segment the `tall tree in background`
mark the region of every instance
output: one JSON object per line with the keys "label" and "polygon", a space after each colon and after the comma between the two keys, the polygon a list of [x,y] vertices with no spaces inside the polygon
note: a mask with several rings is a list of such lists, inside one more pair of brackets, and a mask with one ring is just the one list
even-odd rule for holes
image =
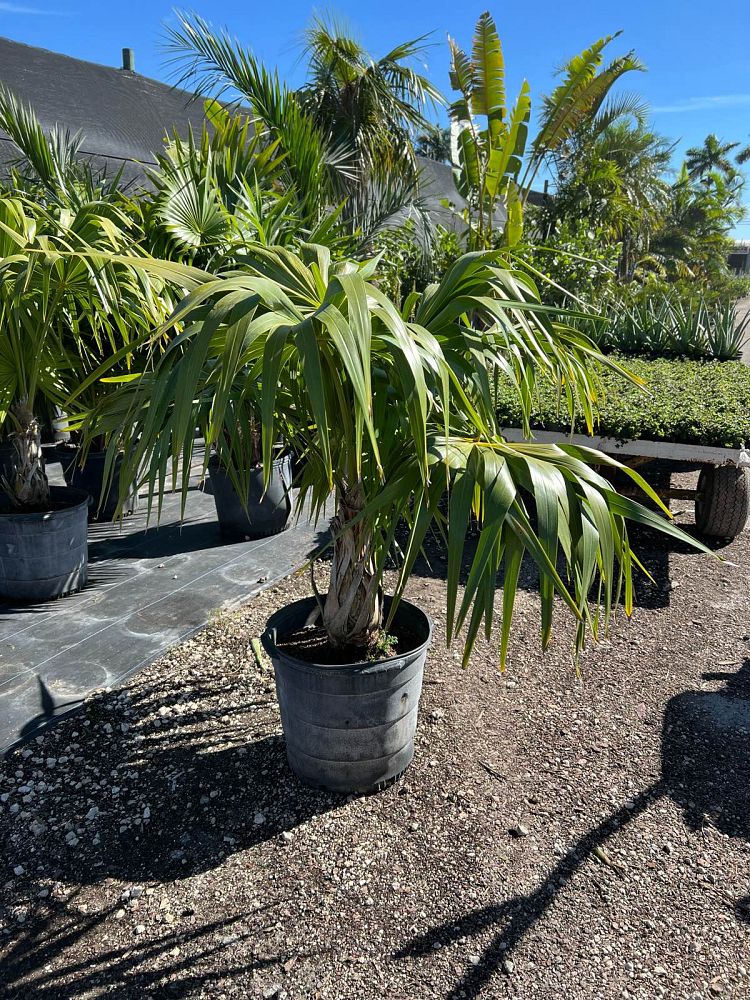
{"label": "tall tree in background", "polygon": [[719,171],[715,171],[697,181],[691,178],[687,163],[685,163],[676,181],[669,187],[667,200],[659,228],[654,234],[651,245],[652,253],[660,259],[669,277],[685,277],[710,281],[725,272],[727,256],[731,246],[730,230],[742,219],[744,212],[741,202],[742,181],[737,174],[727,178]]}
{"label": "tall tree in background", "polygon": [[603,128],[599,129],[596,122],[584,129],[567,145],[568,157],[558,158],[557,191],[550,208],[548,224],[561,219],[588,219],[607,235],[611,241],[620,243],[618,275],[621,280],[631,280],[640,256],[648,252],[650,236],[657,226],[667,198],[668,185],[662,177],[670,162],[674,144],[652,131],[639,116],[608,116]]}
{"label": "tall tree in background", "polygon": [[337,22],[315,17],[304,33],[304,53],[308,67],[308,80],[298,93],[301,106],[335,148],[348,150],[355,164],[360,183],[366,183],[369,174],[390,171],[405,173],[415,170],[413,139],[417,133],[430,127],[423,111],[444,103],[439,92],[426,77],[415,70],[412,65],[416,60],[423,60],[427,45],[425,36],[402,43],[381,58],[375,58],[364,49],[347,27]]}
{"label": "tall tree in background", "polygon": [[740,149],[736,155],[736,162],[741,165],[749,161],[750,161],[750,143]]}
{"label": "tall tree in background", "polygon": [[306,32],[304,49],[310,79],[299,91],[292,91],[225,30],[216,31],[200,15],[179,13],[176,26],[169,28],[167,46],[180,84],[190,86],[199,96],[234,97],[251,108],[256,127],[262,129],[283,155],[289,182],[309,205],[315,205],[320,219],[340,204],[352,231],[371,232],[415,197],[417,176],[413,136],[428,124],[423,112],[442,101],[439,91],[410,64],[423,56],[426,42],[422,37],[399,45],[379,60],[373,59],[345,29],[316,18]]}
{"label": "tall tree in background", "polygon": [[426,130],[418,135],[416,143],[416,151],[418,155],[440,162],[447,163],[451,161],[452,152],[451,147],[451,133],[450,128],[430,125]]}
{"label": "tall tree in background", "polygon": [[736,171],[729,154],[739,146],[738,142],[725,142],[719,139],[714,133],[710,133],[705,139],[702,146],[689,148],[686,152],[686,165],[690,179],[702,179],[713,173],[718,173],[731,180]]}

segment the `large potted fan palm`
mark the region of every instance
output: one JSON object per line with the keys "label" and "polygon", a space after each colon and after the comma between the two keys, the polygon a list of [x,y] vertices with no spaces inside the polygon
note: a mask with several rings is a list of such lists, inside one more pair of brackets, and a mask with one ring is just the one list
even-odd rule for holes
{"label": "large potted fan palm", "polygon": [[[114,356],[142,322],[152,325],[164,304],[148,275],[115,261],[113,256],[127,241],[109,211],[94,203],[56,214],[54,208],[0,196],[0,597],[22,601],[44,601],[80,589],[87,580],[87,517],[93,498],[81,489],[49,485],[41,443],[40,413],[56,406],[66,411],[69,397],[96,362],[99,367],[110,353]],[[137,298],[138,309],[129,314],[130,306]]]}
{"label": "large potted fan palm", "polygon": [[[562,400],[592,418],[597,364],[611,364],[582,333],[549,319],[530,280],[509,269],[498,251],[466,254],[413,305],[413,313],[403,316],[372,280],[378,263],[332,265],[326,249],[306,245],[298,255],[280,248],[251,247],[242,266],[216,276],[184,274],[183,284],[194,286],[169,320],[180,334],[146,381],[125,386],[127,420],[106,404],[94,416],[111,436],[110,448],[124,447],[124,477],[142,467],[151,493],[157,495],[169,469],[190,458],[184,450],[203,371],[213,371],[210,411],[215,432],[232,443],[234,467],[244,468],[249,438],[236,409],[236,398],[259,391],[264,477],[270,482],[278,434],[306,456],[297,502],[330,519],[330,579],[326,591],[293,603],[271,617],[262,640],[274,666],[289,763],[304,781],[343,792],[378,788],[410,763],[425,656],[431,637],[431,623],[423,611],[402,597],[428,528],[435,523],[447,535],[448,641],[464,628],[464,659],[468,659],[481,624],[491,634],[498,572],[504,568],[499,662],[505,661],[520,564],[528,555],[539,569],[544,646],[550,639],[555,593],[577,622],[577,646],[609,618],[622,582],[629,612],[632,560],[626,528],[627,518],[685,538],[667,519],[617,493],[593,466],[617,464],[604,456],[572,445],[511,444],[503,439],[494,414],[493,379],[512,379],[527,417],[535,378],[565,386]],[[398,581],[391,595],[383,595],[383,572],[400,524],[408,534]],[[467,527],[476,519],[480,535],[463,593],[457,586]],[[633,469],[623,469],[655,504],[659,499]],[[560,559],[568,566],[567,583],[557,566]],[[602,616],[588,605],[593,591]]]}
{"label": "large potted fan palm", "polygon": [[88,495],[78,490],[50,486],[45,473],[37,405],[41,395],[60,403],[65,394],[57,375],[67,362],[66,337],[60,330],[60,317],[75,294],[76,279],[87,267],[80,261],[65,261],[46,251],[43,241],[36,238],[36,220],[26,214],[20,201],[0,198],[0,431],[0,597],[22,601],[44,601],[78,589],[86,583]]}

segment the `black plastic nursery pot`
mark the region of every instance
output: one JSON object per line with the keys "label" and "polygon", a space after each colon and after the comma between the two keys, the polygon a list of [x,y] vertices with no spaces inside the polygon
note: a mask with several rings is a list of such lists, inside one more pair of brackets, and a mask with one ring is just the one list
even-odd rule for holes
{"label": "black plastic nursery pot", "polygon": [[[432,621],[420,608],[401,600],[392,624],[414,636],[414,646],[409,652],[381,660],[332,665],[308,662],[288,654],[276,644],[298,629],[319,622],[319,607],[314,597],[297,601],[277,611],[268,621],[261,642],[272,661],[289,766],[304,783],[342,793],[364,793],[377,790],[400,775],[413,760],[415,735],[425,660],[432,636]],[[390,598],[385,599],[385,611],[390,607]]]}
{"label": "black plastic nursery pot", "polygon": [[89,494],[77,489],[52,486],[50,490],[50,509],[42,512],[31,512],[0,510],[0,598],[31,603],[47,601],[81,589],[86,584],[88,563],[87,540],[88,511],[90,500]]}
{"label": "black plastic nursery pot", "polygon": [[213,493],[221,534],[230,539],[261,538],[279,533],[287,527],[292,513],[292,475],[290,458],[286,455],[274,461],[272,474],[268,489],[264,493],[262,469],[251,469],[247,505],[243,504],[228,475],[216,456],[211,456],[208,463],[211,492]]}
{"label": "black plastic nursery pot", "polygon": [[[89,511],[89,520],[102,522],[113,520],[117,510],[118,493],[122,459],[122,455],[116,455],[113,476],[106,494],[102,498],[102,489],[104,480],[107,452],[89,451],[83,466],[79,465],[80,453],[79,448],[62,445],[56,449],[56,456],[61,463],[66,485],[87,492],[92,499]],[[124,513],[131,513],[134,507],[135,494],[132,495]]]}

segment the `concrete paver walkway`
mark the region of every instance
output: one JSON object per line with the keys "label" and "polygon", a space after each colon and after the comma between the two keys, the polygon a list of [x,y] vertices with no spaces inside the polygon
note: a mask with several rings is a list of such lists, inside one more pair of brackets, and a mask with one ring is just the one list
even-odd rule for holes
{"label": "concrete paver walkway", "polygon": [[[146,528],[143,510],[117,524],[89,525],[89,583],[82,592],[48,604],[16,607],[0,602],[0,752],[32,733],[75,707],[94,689],[114,685],[205,624],[214,611],[258,592],[301,566],[320,540],[313,526],[301,520],[279,535],[246,542],[226,543],[219,534],[213,498],[198,489],[195,476],[183,523],[179,524],[179,498],[166,497],[160,525]],[[50,466],[50,481],[55,481],[55,466]]]}

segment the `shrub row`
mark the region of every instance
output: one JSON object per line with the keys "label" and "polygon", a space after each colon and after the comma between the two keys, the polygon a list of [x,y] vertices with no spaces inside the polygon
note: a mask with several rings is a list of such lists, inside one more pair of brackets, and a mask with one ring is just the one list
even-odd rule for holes
{"label": "shrub row", "polygon": [[[740,447],[750,442],[750,367],[738,362],[720,362],[635,358],[619,358],[621,364],[647,384],[645,389],[639,388],[608,369],[601,370],[603,397],[600,403],[597,433],[622,440],[635,439],[665,440],[689,444],[699,444],[723,447]],[[552,387],[540,384],[537,389],[537,397],[532,425],[538,429],[568,431],[570,427],[567,415],[559,409],[557,391]],[[498,414],[504,426],[520,426],[520,407],[509,384],[500,387],[498,398]],[[585,422],[580,418],[574,427],[577,433],[586,433]]]}

